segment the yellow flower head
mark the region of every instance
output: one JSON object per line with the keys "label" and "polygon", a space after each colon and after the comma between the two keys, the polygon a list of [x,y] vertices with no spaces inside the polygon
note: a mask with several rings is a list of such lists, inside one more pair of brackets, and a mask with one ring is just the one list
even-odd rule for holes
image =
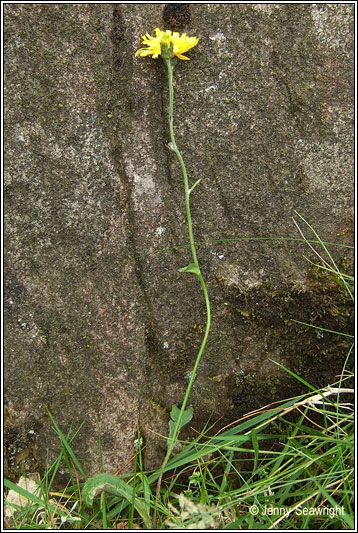
{"label": "yellow flower head", "polygon": [[162,31],[158,28],[155,29],[156,36],[152,38],[148,33],[142,37],[142,43],[148,47],[146,48],[141,48],[136,52],[135,56],[139,56],[144,57],[150,55],[154,58],[156,58],[160,55],[168,57],[168,53],[170,50],[173,58],[175,56],[183,60],[189,60],[189,58],[183,55],[183,54],[198,44],[199,38],[187,36],[184,32],[181,36],[178,32],[171,32],[170,30]]}

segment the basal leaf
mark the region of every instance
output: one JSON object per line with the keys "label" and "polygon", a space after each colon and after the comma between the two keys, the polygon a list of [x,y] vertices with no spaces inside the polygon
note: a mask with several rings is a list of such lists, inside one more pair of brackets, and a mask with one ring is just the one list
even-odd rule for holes
{"label": "basal leaf", "polygon": [[133,487],[132,487],[119,478],[110,474],[102,473],[103,474],[98,474],[92,477],[85,482],[82,492],[83,500],[86,506],[92,507],[94,498],[104,491],[116,496],[119,496],[127,500],[130,504],[134,503],[135,508],[142,518],[147,528],[151,528],[151,522],[145,503],[136,496],[133,499]]}

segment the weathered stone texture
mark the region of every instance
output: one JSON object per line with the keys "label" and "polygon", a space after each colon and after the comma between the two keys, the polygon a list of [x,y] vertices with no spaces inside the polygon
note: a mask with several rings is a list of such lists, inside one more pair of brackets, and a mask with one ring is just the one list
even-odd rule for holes
{"label": "weathered stone texture", "polygon": [[[177,271],[191,260],[188,248],[178,246],[187,242],[181,172],[168,143],[166,70],[160,60],[133,57],[143,34],[162,26],[163,4],[6,4],[5,9],[5,144],[6,391],[10,417],[8,465],[20,467],[15,455],[30,446],[32,459],[43,465],[49,448],[51,458],[60,447],[45,410],[47,405],[64,432],[86,421],[73,447],[89,473],[99,470],[97,423],[101,425],[105,470],[115,471],[131,458],[138,424],[147,439],[147,466],[157,465],[163,443],[152,431],[167,433],[167,416],[161,410],[181,401],[205,323],[205,308],[197,279]],[[175,73],[175,131],[192,182],[203,179],[191,197],[194,228],[197,241],[262,236],[300,237],[292,220],[294,209],[306,217],[324,240],[351,244],[353,181],[353,116],[354,6],[347,4],[194,4],[178,23],[185,22],[184,32],[201,37],[199,45],[188,53],[192,60],[178,63]],[[322,337],[292,322],[291,318],[349,332],[352,312],[337,284],[315,275],[303,255],[312,255],[306,245],[286,242],[245,241],[200,246],[199,255],[213,307],[213,328],[192,395],[197,428],[212,414],[232,421],[246,410],[294,392],[296,384],[284,377],[270,359],[284,363],[316,385],[326,385],[339,371],[348,347],[343,338],[327,334]],[[350,263],[346,248],[331,248],[343,268]],[[28,430],[37,433],[29,443]]]}

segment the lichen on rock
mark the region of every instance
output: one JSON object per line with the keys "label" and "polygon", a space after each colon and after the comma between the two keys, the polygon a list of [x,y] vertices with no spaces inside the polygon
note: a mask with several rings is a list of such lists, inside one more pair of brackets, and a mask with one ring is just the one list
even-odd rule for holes
{"label": "lichen on rock", "polygon": [[[138,424],[146,440],[145,461],[150,469],[161,462],[165,442],[153,433],[166,434],[171,406],[181,402],[201,337],[205,310],[195,275],[189,280],[178,271],[189,259],[180,170],[168,147],[166,71],[158,61],[141,62],[133,56],[143,34],[163,24],[161,4],[22,4],[5,4],[5,177],[6,239],[5,352],[6,396],[13,413],[10,436],[15,443],[36,425],[36,468],[61,449],[46,412],[48,407],[64,433],[85,423],[73,446],[88,475],[99,471],[98,424],[101,428],[104,468],[110,473],[129,463]],[[354,7],[349,5],[283,4],[263,9],[254,4],[193,4],[181,23],[184,31],[201,37],[184,69],[177,66],[175,81],[175,124],[178,146],[183,151],[191,183],[202,180],[193,193],[192,212],[197,242],[254,237],[299,237],[292,218],[295,209],[311,222],[323,240],[351,244],[351,216],[353,201],[353,181]],[[316,279],[303,255],[310,253],[304,243],[244,240],[201,245],[199,251],[213,308],[213,328],[191,399],[197,429],[213,414],[232,422],[251,408],[293,392],[297,384],[280,373],[270,359],[285,363],[320,387],[334,379],[348,350],[343,340],[328,334],[322,338],[289,320],[297,319],[350,332],[352,308],[338,287],[326,279]],[[331,253],[350,270],[351,257],[345,248],[335,247]],[[22,466],[11,457],[11,475]]]}

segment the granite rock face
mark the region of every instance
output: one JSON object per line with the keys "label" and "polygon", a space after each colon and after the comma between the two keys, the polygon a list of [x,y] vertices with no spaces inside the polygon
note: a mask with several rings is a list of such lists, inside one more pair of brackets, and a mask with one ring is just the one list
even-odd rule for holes
{"label": "granite rock face", "polygon": [[[148,468],[160,463],[166,442],[154,433],[167,434],[169,409],[173,403],[180,404],[205,326],[205,306],[197,278],[177,271],[189,262],[181,171],[173,153],[169,150],[167,74],[161,60],[134,57],[144,33],[167,27],[200,37],[199,45],[187,53],[191,60],[178,63],[175,72],[175,132],[192,182],[202,178],[191,199],[195,238],[203,244],[197,250],[212,302],[213,327],[191,398],[195,414],[193,425],[199,429],[210,416],[229,423],[249,410],[296,392],[299,384],[278,369],[272,359],[294,370],[314,385],[324,386],[335,379],[349,348],[345,338],[303,327],[291,319],[350,333],[352,309],[343,290],[330,278],[320,275],[303,256],[319,261],[307,245],[293,241],[247,240],[212,243],[220,240],[272,236],[301,238],[292,218],[295,210],[305,217],[325,241],[352,244],[353,162],[354,7],[350,5],[294,4],[202,4],[170,9],[161,4],[10,4],[5,6],[5,319],[5,360],[7,415],[7,464],[10,476],[24,468],[29,470],[43,467],[47,456],[54,459],[60,447],[47,413],[47,407],[64,432],[84,424],[72,446],[89,475],[99,470],[98,425],[101,429],[105,471],[113,472],[130,462],[138,425],[146,441],[145,459]],[[331,252],[344,271],[351,265],[350,250],[332,246]]]}

